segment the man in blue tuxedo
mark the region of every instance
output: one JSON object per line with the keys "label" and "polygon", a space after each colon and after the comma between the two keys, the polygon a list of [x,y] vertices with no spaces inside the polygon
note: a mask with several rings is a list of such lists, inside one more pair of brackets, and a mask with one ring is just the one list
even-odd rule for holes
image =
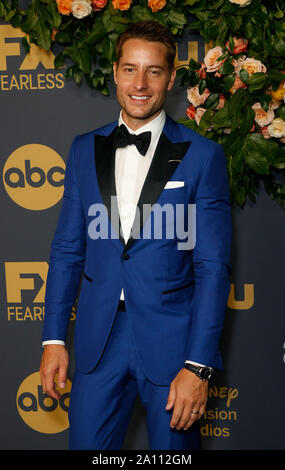
{"label": "man in blue tuxedo", "polygon": [[[146,413],[150,449],[200,449],[199,419],[205,411],[209,379],[214,369],[222,366],[219,344],[230,286],[231,217],[226,162],[222,146],[175,122],[166,114],[163,108],[167,93],[173,86],[175,78],[174,60],[176,52],[175,43],[167,29],[155,22],[138,22],[130,25],[118,40],[114,75],[121,111],[118,121],[76,137],[72,144],[67,164],[63,202],[52,246],[46,292],[46,309],[43,332],[44,349],[40,370],[44,392],[58,399],[54,378],[57,372],[59,387],[65,387],[68,359],[65,343],[71,309],[76,300],[81,281],[75,332],[75,352],[76,366],[72,387],[69,411],[71,449],[121,449],[135,399],[139,394]],[[192,235],[195,227],[195,242],[185,242],[185,228],[191,222]],[[195,207],[195,218],[189,209]],[[157,230],[158,219],[161,231]]]}

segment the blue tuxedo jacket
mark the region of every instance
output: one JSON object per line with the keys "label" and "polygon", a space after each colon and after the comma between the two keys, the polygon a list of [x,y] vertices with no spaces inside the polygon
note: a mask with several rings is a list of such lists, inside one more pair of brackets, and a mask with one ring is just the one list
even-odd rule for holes
{"label": "blue tuxedo jacket", "polygon": [[[118,209],[115,197],[111,206],[111,197],[116,195],[114,137],[117,121],[94,131],[76,137],[72,144],[66,168],[65,187],[62,205],[51,249],[49,269],[47,281],[43,340],[65,340],[72,307],[78,297],[74,343],[76,366],[82,373],[87,373],[96,367],[111,329],[116,312],[122,287],[139,359],[146,375],[154,384],[167,385],[184,365],[184,361],[188,359],[217,368],[222,367],[219,345],[230,287],[231,212],[226,164],[222,146],[175,122],[168,115],[138,202],[141,217],[126,243],[111,220],[111,209],[117,215]],[[186,228],[189,204],[196,204],[196,243],[194,247],[179,249],[177,243],[181,241],[175,230],[173,239],[166,232],[168,222],[164,219],[160,238],[154,235],[154,203],[165,204],[183,204]],[[106,223],[109,236],[95,239],[92,227],[95,219],[94,204],[104,204],[107,211]],[[168,189],[164,187],[168,181],[183,181],[184,185]],[[148,238],[141,235],[147,224],[150,228]],[[148,212],[143,211],[143,204],[149,204]],[[173,224],[177,219],[174,211]]]}

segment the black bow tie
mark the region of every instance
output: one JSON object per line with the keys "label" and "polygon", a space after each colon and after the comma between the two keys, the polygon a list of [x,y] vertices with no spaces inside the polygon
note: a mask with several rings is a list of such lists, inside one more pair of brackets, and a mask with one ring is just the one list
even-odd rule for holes
{"label": "black bow tie", "polygon": [[134,144],[142,155],[145,155],[149,146],[151,138],[151,131],[144,132],[138,135],[130,134],[124,124],[121,124],[117,129],[115,135],[115,148],[121,148],[130,145]]}

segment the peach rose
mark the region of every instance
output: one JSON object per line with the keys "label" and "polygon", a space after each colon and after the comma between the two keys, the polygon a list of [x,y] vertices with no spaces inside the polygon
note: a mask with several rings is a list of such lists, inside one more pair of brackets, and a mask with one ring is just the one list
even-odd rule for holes
{"label": "peach rose", "polygon": [[188,101],[196,107],[199,106],[204,103],[210,94],[210,91],[206,88],[202,94],[199,93],[199,86],[197,85],[194,87],[192,87],[187,90],[187,97]]}
{"label": "peach rose", "polygon": [[103,9],[106,5],[108,0],[91,0],[92,7],[93,11],[98,11]]}
{"label": "peach rose", "polygon": [[240,79],[238,75],[236,75],[234,83],[230,90],[229,90],[231,94],[233,94],[240,88],[246,88],[246,84]]}
{"label": "peach rose", "polygon": [[[234,43],[234,48],[232,52],[234,54],[236,54],[247,51],[248,42],[249,42],[248,40],[241,38],[234,37],[233,39]],[[230,45],[228,40],[226,43],[226,47],[230,50]]]}
{"label": "peach rose", "polygon": [[222,65],[225,59],[217,61],[217,59],[224,54],[223,53],[221,46],[217,46],[209,50],[204,59],[204,62],[206,66],[207,70],[207,72],[214,72],[218,70]]}
{"label": "peach rose", "polygon": [[274,111],[273,111],[271,106],[269,106],[269,110],[267,111],[264,110],[259,102],[256,102],[252,107],[252,108],[255,112],[255,118],[254,118],[257,124],[261,127],[263,127],[269,125],[274,118]]}
{"label": "peach rose", "polygon": [[123,11],[125,11],[129,9],[132,2],[132,0],[112,0],[112,5],[113,3],[114,8]]}
{"label": "peach rose", "polygon": [[201,107],[199,107],[196,109],[195,120],[196,122],[199,127],[199,125],[200,121],[202,117],[206,111],[206,109]]}
{"label": "peach rose", "polygon": [[191,119],[195,118],[196,112],[196,108],[192,105],[190,105],[186,110],[186,114],[189,119]]}
{"label": "peach rose", "polygon": [[253,58],[246,58],[241,65],[241,68],[247,70],[248,74],[251,75],[254,73],[260,72],[264,72],[264,74],[267,70],[264,64],[260,63],[262,62]]}
{"label": "peach rose", "polygon": [[72,8],[71,7],[72,0],[56,0],[57,5],[59,13],[63,15],[68,15],[72,12]]}
{"label": "peach rose", "polygon": [[166,0],[148,0],[148,5],[150,9],[151,7],[152,12],[156,12],[160,10],[165,6],[166,2]]}

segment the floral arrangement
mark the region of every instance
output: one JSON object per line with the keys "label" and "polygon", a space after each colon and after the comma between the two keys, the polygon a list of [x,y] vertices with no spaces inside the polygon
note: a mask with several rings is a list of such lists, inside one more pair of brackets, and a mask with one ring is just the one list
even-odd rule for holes
{"label": "floral arrangement", "polygon": [[[219,35],[215,29],[209,31],[208,19],[211,14],[209,10],[203,15],[199,12],[200,18],[189,25],[194,29],[199,29],[211,45],[203,60],[199,62],[191,59],[187,67],[182,67],[177,71],[181,78],[181,85],[185,86],[188,105],[185,112],[187,118],[179,120],[185,125],[223,145],[227,160],[231,197],[240,207],[244,206],[248,197],[252,202],[255,202],[261,180],[269,197],[275,200],[284,210],[285,196],[284,178],[285,174],[285,69],[284,65],[285,47],[285,24],[283,12],[279,9],[269,12],[262,4],[246,12],[246,8],[253,7],[254,0],[228,0],[237,5],[236,18],[224,17],[233,12],[232,7],[222,1],[224,16],[218,22],[221,29]],[[255,17],[251,24],[247,21],[254,13]],[[235,31],[241,35],[233,35],[231,31]]]}
{"label": "floral arrangement", "polygon": [[66,68],[66,78],[70,77],[79,85],[84,78],[89,86],[105,95],[109,94],[108,84],[112,76],[112,64],[115,59],[116,39],[130,21],[155,20],[169,28],[176,39],[187,30],[202,36],[210,48],[201,63],[191,59],[188,66],[179,68],[180,85],[185,87],[189,103],[186,112],[186,118],[179,121],[222,144],[226,153],[232,200],[242,207],[248,198],[255,203],[259,184],[261,180],[270,198],[276,200],[284,209],[285,197],[284,177],[285,173],[285,113],[284,102],[285,14],[282,4],[283,0],[62,0],[31,0],[25,9],[19,7],[19,0],[0,0],[0,19],[22,29],[27,35],[22,42],[28,53],[32,42],[47,50],[56,50],[55,68]]}
{"label": "floral arrangement", "polygon": [[[209,50],[202,63],[198,63],[192,59],[189,64],[189,69],[186,73],[190,79],[191,86],[187,89],[187,98],[190,103],[186,110],[188,121],[182,120],[185,125],[222,144],[227,157],[232,198],[238,202],[240,206],[244,205],[247,194],[255,203],[256,175],[269,175],[271,167],[276,170],[285,170],[285,153],[281,146],[285,141],[285,71],[275,72],[274,77],[280,80],[278,87],[274,90],[266,67],[262,62],[247,55],[249,40],[234,37],[223,46],[215,46]],[[282,184],[276,187],[281,193],[278,199],[281,207],[284,203]]]}
{"label": "floral arrangement", "polygon": [[[72,14],[75,18],[80,19],[84,18],[91,15],[92,11],[100,11],[106,7],[108,0],[56,0],[57,5],[59,13],[63,15],[68,15]],[[127,11],[131,6],[133,0],[112,0],[112,4],[115,9],[122,11]],[[152,12],[156,12],[162,9],[166,5],[166,0],[148,0],[148,6]]]}

